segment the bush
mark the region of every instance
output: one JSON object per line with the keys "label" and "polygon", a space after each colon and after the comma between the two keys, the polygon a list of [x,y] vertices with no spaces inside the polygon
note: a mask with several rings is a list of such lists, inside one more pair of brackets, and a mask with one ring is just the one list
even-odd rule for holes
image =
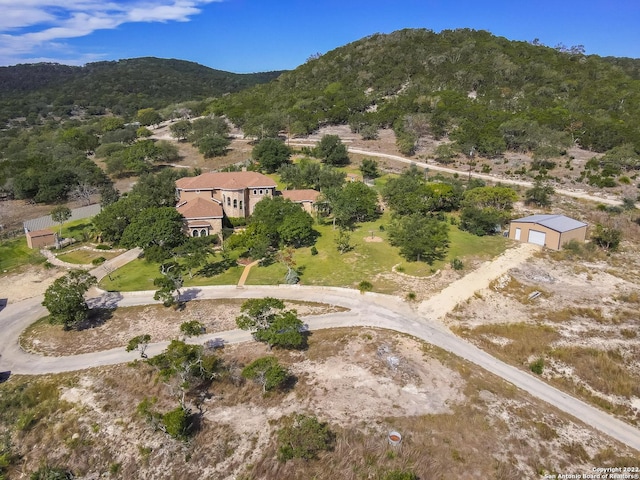
{"label": "bush", "polygon": [[266,392],[283,387],[289,378],[289,373],[286,368],[280,365],[276,357],[261,357],[253,362],[243,369],[241,373],[243,377],[254,381],[263,386],[263,392]]}
{"label": "bush", "polygon": [[316,247],[314,246],[312,246],[310,250],[311,255],[314,256],[318,254],[318,251]]}
{"label": "bush", "polygon": [[52,467],[44,465],[30,475],[30,480],[70,480],[74,478],[74,475],[70,471],[60,468]]}
{"label": "bush", "polygon": [[617,250],[622,239],[622,232],[619,230],[612,227],[604,226],[600,224],[596,224],[595,228],[591,235],[591,239],[598,245],[606,250],[615,251]]}
{"label": "bush", "polygon": [[188,438],[191,433],[192,427],[189,411],[180,406],[173,410],[164,414],[162,417],[162,423],[165,432],[173,438],[184,440]]}
{"label": "bush", "polygon": [[362,294],[363,293],[369,291],[373,290],[373,286],[371,282],[364,280],[358,284],[358,288]]}
{"label": "bush", "polygon": [[230,227],[235,228],[245,226],[249,223],[250,218],[238,217],[226,217],[226,222]]}
{"label": "bush", "polygon": [[306,460],[316,459],[319,452],[332,450],[335,442],[335,434],[331,431],[326,423],[320,423],[316,417],[298,414],[284,418],[284,427],[277,432],[278,442],[279,446],[278,451],[278,458],[281,462],[296,458],[302,458]]}
{"label": "bush", "polygon": [[204,325],[195,319],[191,321],[185,322],[180,325],[180,331],[187,336],[197,336],[205,333],[206,329]]}
{"label": "bush", "polygon": [[529,365],[530,370],[534,373],[540,375],[543,373],[544,367],[544,359],[542,358],[538,358]]}
{"label": "bush", "polygon": [[104,257],[99,257],[92,260],[92,264],[97,266],[103,264],[106,260],[106,258]]}
{"label": "bush", "polygon": [[458,271],[464,269],[464,265],[462,261],[460,259],[456,258],[455,258],[451,261],[451,265],[454,270]]}
{"label": "bush", "polygon": [[98,244],[95,248],[99,250],[111,250],[112,248],[112,246],[104,244]]}

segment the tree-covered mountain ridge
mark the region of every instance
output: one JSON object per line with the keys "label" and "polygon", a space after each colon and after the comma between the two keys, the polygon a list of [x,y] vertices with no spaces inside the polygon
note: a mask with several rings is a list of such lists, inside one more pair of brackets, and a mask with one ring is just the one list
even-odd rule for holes
{"label": "tree-covered mountain ridge", "polygon": [[268,72],[248,74],[238,74],[214,69],[192,62],[180,60],[145,57],[139,58],[91,63],[81,67],[50,63],[24,64],[0,68],[0,121],[18,117],[26,117],[30,114],[43,116],[50,112],[62,116],[76,106],[92,109],[98,113],[104,109],[123,115],[130,115],[142,108],[161,108],[173,103],[201,100],[239,91],[257,84],[268,82],[279,76],[282,72]]}
{"label": "tree-covered mountain ridge", "polygon": [[350,124],[355,132],[368,127],[392,126],[397,133],[400,149],[408,153],[425,128],[437,137],[449,136],[460,149],[473,148],[482,154],[495,155],[507,149],[531,149],[519,141],[530,133],[536,137],[555,132],[587,149],[602,152],[630,143],[640,152],[640,60],[586,55],[583,48],[550,47],[495,36],[488,32],[464,29],[436,32],[420,29],[406,29],[387,34],[375,34],[313,58],[294,70],[284,73],[274,81],[215,101],[211,109],[216,113],[225,114],[240,126],[278,122],[293,134],[310,132],[324,124]]}

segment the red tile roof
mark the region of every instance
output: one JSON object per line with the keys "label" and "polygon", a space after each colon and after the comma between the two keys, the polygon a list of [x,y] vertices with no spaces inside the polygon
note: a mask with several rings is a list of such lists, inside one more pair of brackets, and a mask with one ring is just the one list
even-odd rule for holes
{"label": "red tile roof", "polygon": [[195,177],[184,177],[176,181],[177,188],[183,190],[209,190],[213,189],[236,190],[248,188],[276,188],[276,183],[270,178],[257,172],[246,171],[240,172],[215,172],[205,173]]}
{"label": "red tile roof", "polygon": [[315,202],[320,194],[318,191],[310,189],[302,189],[298,190],[285,190],[281,192],[283,197],[297,203],[302,202],[310,202],[315,203]]}
{"label": "red tile roof", "polygon": [[223,213],[222,206],[216,201],[199,197],[180,204],[176,207],[179,213],[180,213],[187,219],[218,218],[223,218]]}

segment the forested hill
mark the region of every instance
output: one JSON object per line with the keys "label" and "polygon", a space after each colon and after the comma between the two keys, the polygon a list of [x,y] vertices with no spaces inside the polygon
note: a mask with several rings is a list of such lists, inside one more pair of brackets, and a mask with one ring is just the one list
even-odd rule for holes
{"label": "forested hill", "polygon": [[402,150],[407,154],[426,128],[437,137],[449,136],[459,148],[474,148],[482,154],[495,155],[507,149],[532,149],[519,141],[530,132],[537,139],[552,131],[562,135],[563,139],[551,139],[552,144],[566,142],[566,137],[596,151],[605,151],[623,144],[632,144],[640,152],[640,60],[585,55],[582,46],[550,48],[539,44],[511,41],[486,32],[465,29],[440,32],[408,29],[388,34],[376,34],[324,54],[281,76],[274,82],[220,99],[211,108],[216,112],[226,114],[238,123],[265,124],[279,122],[293,133],[305,133],[327,123],[350,123],[355,131],[379,126],[393,126]]}
{"label": "forested hill", "polygon": [[173,103],[203,99],[238,91],[257,84],[268,82],[279,76],[283,72],[271,72],[251,74],[237,74],[216,70],[192,62],[147,57],[126,60],[90,63],[83,67],[77,67],[45,63],[0,67],[0,120],[2,124],[9,118],[44,115],[50,112],[59,116],[65,116],[76,106],[87,108],[97,113],[104,109],[108,109],[119,115],[130,115],[142,108],[160,108]]}

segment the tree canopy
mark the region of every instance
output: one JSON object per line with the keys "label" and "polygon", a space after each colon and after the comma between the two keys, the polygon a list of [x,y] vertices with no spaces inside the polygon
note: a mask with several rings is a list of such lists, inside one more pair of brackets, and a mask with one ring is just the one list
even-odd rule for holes
{"label": "tree canopy", "polygon": [[507,149],[542,153],[551,149],[561,151],[570,143],[602,153],[629,142],[640,148],[640,112],[630,107],[629,99],[640,96],[638,60],[626,60],[585,54],[583,49],[555,48],[502,38],[486,32],[467,29],[445,30],[438,33],[423,29],[406,29],[387,34],[372,35],[326,53],[281,76],[278,81],[215,100],[211,108],[219,114],[225,113],[239,126],[255,116],[277,116],[293,130],[309,133],[326,124],[350,124],[355,132],[375,132],[378,127],[390,127],[394,129],[400,151],[405,154],[413,153],[420,139],[428,134],[441,138],[449,136],[457,152],[468,152],[472,148],[481,155],[495,156]]}
{"label": "tree canopy", "polygon": [[314,154],[323,162],[329,165],[336,166],[340,166],[348,164],[350,160],[349,159],[346,146],[342,142],[339,136],[335,135],[324,135],[314,150]]}
{"label": "tree canopy", "polygon": [[271,198],[265,198],[256,205],[246,232],[253,241],[260,239],[269,246],[276,248],[286,245],[297,247],[312,244],[316,235],[313,229],[313,218],[298,204],[279,196]]}
{"label": "tree canopy", "polygon": [[96,283],[96,278],[91,275],[87,272],[79,270],[73,270],[62,277],[56,279],[50,287],[45,291],[43,304],[49,312],[49,319],[51,323],[58,324],[62,324],[65,330],[70,330],[87,319],[89,308],[84,298],[85,293]]}
{"label": "tree canopy", "polygon": [[183,217],[174,207],[150,207],[141,211],[124,230],[121,237],[120,242],[123,246],[129,248],[136,247],[148,248],[155,245],[170,249],[180,245],[184,242],[186,238],[182,230],[183,226]]}
{"label": "tree canopy", "polygon": [[430,264],[445,257],[449,244],[448,224],[435,218],[415,213],[407,216],[396,217],[389,227],[389,240],[392,245],[399,247],[401,255],[409,261],[423,261]]}
{"label": "tree canopy", "polygon": [[330,206],[336,224],[342,227],[351,227],[354,223],[374,220],[379,215],[378,206],[378,196],[376,191],[365,184],[361,182],[350,182],[345,184],[342,188],[326,189],[324,195]]}
{"label": "tree canopy", "polygon": [[280,167],[289,163],[292,152],[291,149],[280,140],[275,138],[264,138],[255,145],[252,152],[253,159],[258,163],[261,170],[267,173],[275,173]]}
{"label": "tree canopy", "polygon": [[256,340],[266,343],[270,347],[275,347],[299,349],[306,346],[306,337],[302,331],[303,325],[302,321],[298,318],[296,310],[286,310],[284,304],[281,300],[269,297],[258,299],[250,299],[244,302],[241,308],[241,315],[236,318],[236,322],[239,328],[251,331]]}

